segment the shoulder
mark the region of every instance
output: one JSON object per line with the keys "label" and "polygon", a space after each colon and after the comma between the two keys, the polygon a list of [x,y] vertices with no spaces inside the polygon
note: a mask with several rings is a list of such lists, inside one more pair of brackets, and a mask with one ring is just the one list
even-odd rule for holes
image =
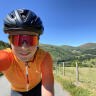
{"label": "shoulder", "polygon": [[7,56],[4,56],[8,58],[12,52],[10,48],[8,48],[6,49],[0,50],[0,54],[4,54],[3,55],[5,54]]}
{"label": "shoulder", "polygon": [[12,50],[9,48],[7,48],[2,51],[4,51],[10,53],[12,53]]}
{"label": "shoulder", "polygon": [[39,48],[37,52],[37,53],[45,56],[46,57],[51,57],[51,54],[48,52],[44,50]]}
{"label": "shoulder", "polygon": [[[3,71],[8,69],[11,64],[11,63],[13,59],[13,57],[11,53],[10,55],[11,51],[8,50],[10,49],[3,49],[5,50],[0,50],[0,70]],[[2,62],[2,63],[1,64],[1,62]]]}
{"label": "shoulder", "polygon": [[41,67],[42,65],[42,69],[44,67],[48,68],[49,66],[51,68],[53,63],[51,54],[48,52],[46,52],[43,59],[42,63]]}
{"label": "shoulder", "polygon": [[38,48],[36,53],[36,57],[39,58],[44,58],[46,54],[46,53],[47,52],[42,49]]}
{"label": "shoulder", "polygon": [[10,61],[12,61],[14,57],[14,55],[11,49],[9,48],[7,48],[3,50],[2,51],[7,54],[7,59],[8,57]]}
{"label": "shoulder", "polygon": [[37,53],[41,54],[39,53],[43,54],[47,52],[46,51],[40,48],[38,48],[37,51]]}
{"label": "shoulder", "polygon": [[39,48],[39,50],[38,48],[36,55],[37,53],[36,58],[38,60],[39,60],[44,63],[45,62],[51,61],[52,63],[52,59],[50,53],[45,51],[45,50]]}
{"label": "shoulder", "polygon": [[10,58],[13,58],[14,56],[13,51],[12,53],[12,49],[8,48],[4,49],[3,51],[7,53]]}

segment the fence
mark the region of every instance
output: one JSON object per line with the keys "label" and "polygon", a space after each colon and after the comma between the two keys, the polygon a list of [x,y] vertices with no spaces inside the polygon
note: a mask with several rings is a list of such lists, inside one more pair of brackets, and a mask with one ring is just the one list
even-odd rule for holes
{"label": "fence", "polygon": [[75,64],[75,67],[70,67],[65,65],[69,65],[67,64],[70,63],[71,66],[71,62],[59,62],[60,63],[56,62],[55,61],[54,65],[53,69],[54,67],[54,73],[60,75],[66,79],[70,80],[70,81],[75,83],[76,84],[80,84],[80,82],[84,84],[90,88],[94,90],[95,89],[96,91],[96,86],[93,85],[96,85],[96,67],[82,67],[78,66],[78,63],[77,62],[73,63]]}
{"label": "fence", "polygon": [[[58,74],[63,74],[61,75],[65,76],[66,72],[65,62],[60,62],[59,64],[57,61],[55,65],[54,63],[55,67],[54,65],[55,73]],[[76,61],[75,66],[76,64],[76,81],[79,82],[79,74],[78,63]],[[67,61],[67,63],[68,63],[68,62]],[[62,70],[62,71],[61,72],[61,70]]]}

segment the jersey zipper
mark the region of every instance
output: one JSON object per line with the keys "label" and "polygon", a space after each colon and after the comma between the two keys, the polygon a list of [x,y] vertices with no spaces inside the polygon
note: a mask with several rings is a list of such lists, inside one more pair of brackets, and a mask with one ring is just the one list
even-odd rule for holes
{"label": "jersey zipper", "polygon": [[26,67],[26,72],[27,80],[27,84],[26,91],[28,91],[29,85],[29,81],[28,70],[28,63],[27,61],[25,65]]}

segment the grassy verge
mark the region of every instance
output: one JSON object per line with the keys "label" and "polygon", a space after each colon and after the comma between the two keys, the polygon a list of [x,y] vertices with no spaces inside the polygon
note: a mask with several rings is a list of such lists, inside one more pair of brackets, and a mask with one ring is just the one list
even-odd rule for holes
{"label": "grassy verge", "polygon": [[[90,90],[94,95],[91,94],[90,96],[96,96],[96,85],[95,87],[96,83],[96,68],[89,68],[85,67],[87,68],[82,67],[84,68],[79,68],[79,78],[80,84],[77,86],[79,86],[86,89]],[[60,74],[58,71],[59,75],[62,75],[61,77],[65,79],[66,78],[72,82],[76,82],[76,68],[74,67],[66,67],[65,70],[65,75],[64,77],[62,73],[63,73],[63,69],[61,66],[60,70]]]}
{"label": "grassy verge", "polygon": [[[92,96],[91,93],[92,95],[91,91],[90,91],[87,89],[86,89],[79,87],[75,86],[72,82],[69,81],[71,80],[66,80],[59,75],[54,74],[55,80],[60,83],[63,88],[64,89],[65,89],[69,92],[71,92],[69,93],[73,96]],[[95,95],[94,94],[94,96],[95,96]]]}

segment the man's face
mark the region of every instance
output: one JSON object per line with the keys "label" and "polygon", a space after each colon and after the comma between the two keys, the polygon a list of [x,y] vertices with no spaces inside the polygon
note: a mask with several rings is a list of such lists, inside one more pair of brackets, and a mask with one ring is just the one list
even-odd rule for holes
{"label": "man's face", "polygon": [[[32,56],[34,56],[35,52],[36,52],[37,48],[38,45],[33,46],[29,46],[28,44],[28,40],[27,43],[25,39],[24,42],[23,41],[22,46],[16,46],[14,43],[10,43],[10,44],[12,48],[13,53],[14,53],[19,60],[23,62],[29,61]],[[29,34],[27,31],[23,31],[25,32],[19,32],[21,33],[25,33],[23,35],[25,36],[30,35],[38,35],[38,34],[30,32]],[[16,35],[16,33],[14,34],[10,34],[12,35]],[[27,35],[25,35],[25,34],[26,34]]]}

